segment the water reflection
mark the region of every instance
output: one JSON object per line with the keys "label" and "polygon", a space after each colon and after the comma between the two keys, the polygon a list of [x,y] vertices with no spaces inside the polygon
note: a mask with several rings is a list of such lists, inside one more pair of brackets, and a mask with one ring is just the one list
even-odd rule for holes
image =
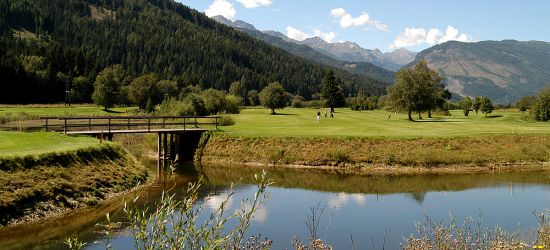
{"label": "water reflection", "polygon": [[[337,172],[294,169],[268,169],[268,176],[276,183],[269,190],[270,195],[264,206],[257,211],[250,227],[251,234],[263,234],[275,242],[273,250],[289,247],[293,235],[307,240],[309,234],[304,222],[310,207],[320,203],[335,214],[331,225],[325,217],[320,226],[326,232],[327,240],[337,249],[349,249],[349,232],[353,233],[356,243],[356,249],[371,249],[374,242],[375,248],[380,248],[383,237],[392,244],[385,249],[397,249],[403,237],[415,232],[414,221],[422,221],[426,214],[438,220],[447,220],[451,212],[459,221],[469,216],[475,217],[482,211],[484,215],[483,220],[490,226],[499,224],[506,230],[512,231],[533,229],[538,221],[530,212],[550,207],[550,171],[453,175],[415,175],[403,176],[357,175]],[[207,212],[217,209],[228,194],[231,183],[241,183],[235,186],[237,192],[228,202],[228,212],[241,208],[243,199],[253,197],[255,190],[252,177],[262,169],[254,168],[205,166],[197,173],[191,165],[177,170],[177,175],[169,177],[164,174],[158,174],[156,182],[139,191],[97,207],[81,210],[68,216],[35,224],[0,230],[0,249],[58,249],[63,246],[62,240],[67,237],[78,237],[88,242],[88,249],[103,249],[104,245],[92,244],[101,239],[94,224],[104,222],[104,216],[108,211],[116,221],[123,218],[121,207],[124,199],[129,200],[139,194],[138,206],[152,206],[158,201],[165,189],[180,196],[189,181],[196,181],[201,174],[206,182],[200,192]],[[112,242],[115,249],[127,249],[133,246],[127,231],[123,231]],[[157,170],[154,161],[151,169]]]}
{"label": "water reflection", "polygon": [[351,203],[355,203],[353,204],[360,207],[365,207],[365,206],[367,202],[367,195],[363,194],[351,194],[340,192],[338,193],[329,195],[328,204],[330,208],[334,208],[336,210],[344,205]]}

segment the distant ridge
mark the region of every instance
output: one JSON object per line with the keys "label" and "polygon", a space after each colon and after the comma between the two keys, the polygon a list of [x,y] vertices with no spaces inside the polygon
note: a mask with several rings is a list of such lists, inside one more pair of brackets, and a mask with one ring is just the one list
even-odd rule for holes
{"label": "distant ridge", "polygon": [[312,62],[330,66],[344,70],[348,72],[373,78],[381,81],[390,83],[394,81],[394,72],[368,62],[351,62],[338,60],[332,57],[290,38],[279,32],[273,31],[260,31],[254,28],[249,28],[253,25],[244,25],[242,21],[231,21],[221,16],[214,16],[212,19],[241,31],[255,38],[263,41],[269,44],[280,48],[288,52]]}
{"label": "distant ridge", "polygon": [[447,89],[460,96],[476,96],[481,95],[488,96],[501,103],[515,102],[519,97],[533,95],[541,88],[550,84],[550,43],[538,41],[527,41],[505,40],[503,41],[485,41],[470,43],[451,41],[434,46],[419,53],[411,65],[420,60],[427,60],[430,68],[436,70],[446,78]]}
{"label": "distant ridge", "polygon": [[213,19],[225,25],[245,31],[254,31],[261,32],[268,35],[279,38],[286,42],[290,42],[295,44],[306,45],[336,60],[347,62],[364,62],[373,64],[391,71],[395,71],[414,60],[416,53],[408,51],[407,49],[403,48],[391,52],[383,53],[377,49],[373,50],[365,49],[353,42],[329,43],[318,37],[309,38],[303,41],[299,41],[289,38],[282,33],[273,30],[261,31],[258,30],[252,25],[240,20],[234,21],[229,20],[221,16],[214,16]]}

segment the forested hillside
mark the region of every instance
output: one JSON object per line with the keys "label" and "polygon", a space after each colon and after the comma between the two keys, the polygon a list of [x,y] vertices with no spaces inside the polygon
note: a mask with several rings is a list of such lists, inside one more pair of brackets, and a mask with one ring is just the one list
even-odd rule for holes
{"label": "forested hillside", "polygon": [[[94,79],[100,70],[119,63],[133,77],[148,73],[157,73],[160,79],[174,80],[181,86],[195,84],[205,88],[214,88],[227,90],[233,81],[242,81],[248,90],[259,89],[274,81],[280,81],[287,91],[308,98],[319,92],[321,79],[328,67],[310,62],[213,21],[200,13],[172,0],[0,0],[0,74],[1,80],[0,103],[54,102],[63,100],[65,93],[65,83],[69,84],[76,101],[89,102]],[[349,94],[359,91],[377,95],[384,93],[388,83],[336,69],[336,76],[342,79],[345,93]]]}

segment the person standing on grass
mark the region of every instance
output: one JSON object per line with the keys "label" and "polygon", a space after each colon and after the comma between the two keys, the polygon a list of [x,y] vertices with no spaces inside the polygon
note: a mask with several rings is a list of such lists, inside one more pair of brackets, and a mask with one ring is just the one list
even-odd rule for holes
{"label": "person standing on grass", "polygon": [[320,122],[320,118],[321,114],[319,110],[317,112],[317,122],[319,123]]}

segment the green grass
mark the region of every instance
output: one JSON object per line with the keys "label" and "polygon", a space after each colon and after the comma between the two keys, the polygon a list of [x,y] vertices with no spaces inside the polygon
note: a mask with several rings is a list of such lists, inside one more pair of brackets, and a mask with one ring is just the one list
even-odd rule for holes
{"label": "green grass", "polygon": [[451,111],[451,116],[434,115],[434,118],[429,119],[426,114],[423,114],[424,119],[413,122],[407,120],[406,114],[400,114],[390,113],[392,118],[388,119],[389,112],[379,110],[375,111],[352,111],[348,109],[337,109],[334,118],[325,118],[323,113],[320,123],[317,123],[315,115],[318,109],[286,108],[278,111],[279,115],[269,115],[269,109],[243,109],[240,114],[232,115],[236,121],[236,125],[221,128],[232,136],[260,137],[368,137],[452,137],[497,134],[550,134],[550,124],[526,121],[527,113],[511,110],[497,110],[492,113],[490,118],[486,118],[480,113],[477,117],[474,111],[466,118],[460,110]]}
{"label": "green grass", "polygon": [[29,155],[38,155],[47,153],[67,151],[92,146],[100,143],[97,139],[90,137],[73,137],[58,133],[48,132],[35,132],[31,133],[23,132],[10,132],[0,131],[0,157],[19,157]]}
{"label": "green grass", "polygon": [[24,113],[30,116],[38,117],[43,116],[87,116],[94,115],[92,116],[105,115],[112,115],[123,114],[137,109],[134,107],[120,107],[114,108],[109,111],[104,111],[102,107],[97,106],[93,105],[74,105],[70,106],[56,105],[4,105],[0,107],[0,116],[11,114]]}

